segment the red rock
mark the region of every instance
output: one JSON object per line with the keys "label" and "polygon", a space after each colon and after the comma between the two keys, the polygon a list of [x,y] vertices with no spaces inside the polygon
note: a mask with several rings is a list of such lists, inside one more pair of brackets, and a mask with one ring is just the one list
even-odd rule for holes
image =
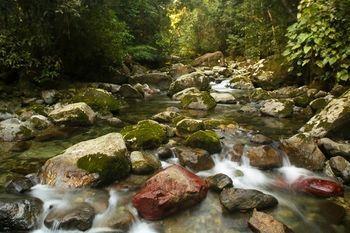
{"label": "red rock", "polygon": [[281,179],[277,179],[274,183],[274,186],[278,188],[285,189],[290,189],[297,192],[301,192],[311,194],[317,196],[324,197],[343,196],[344,194],[344,187],[339,183],[335,181],[320,178],[310,177],[302,177],[290,184],[285,180]]}
{"label": "red rock", "polygon": [[206,196],[208,189],[206,182],[199,177],[182,167],[177,165],[174,165],[159,172],[146,181],[145,185],[133,198],[132,203],[142,217],[149,220],[159,220],[178,211],[192,206],[202,201]]}
{"label": "red rock", "polygon": [[339,183],[334,181],[324,179],[316,178],[300,178],[294,182],[291,186],[294,190],[322,197],[343,196],[344,194],[344,190],[343,186]]}

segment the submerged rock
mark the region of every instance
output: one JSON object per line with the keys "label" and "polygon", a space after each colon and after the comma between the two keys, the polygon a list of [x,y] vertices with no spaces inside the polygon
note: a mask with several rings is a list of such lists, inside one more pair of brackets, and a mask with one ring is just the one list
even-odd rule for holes
{"label": "submerged rock", "polygon": [[339,131],[343,132],[348,137],[350,122],[350,89],[340,97],[329,102],[325,108],[320,112],[310,119],[300,130],[302,132],[308,132],[311,136],[316,137],[325,137],[330,133]]}
{"label": "submerged rock", "polygon": [[166,127],[154,121],[150,120],[139,121],[136,125],[124,127],[121,131],[121,133],[129,148],[136,149],[154,149],[162,144],[167,142],[167,132]]}
{"label": "submerged rock", "polygon": [[143,175],[151,174],[157,170],[161,167],[161,164],[158,158],[151,154],[143,152],[137,151],[135,151],[130,154],[131,165],[132,171],[134,174]]}
{"label": "submerged rock", "polygon": [[227,188],[222,191],[220,195],[220,202],[225,208],[231,212],[236,211],[247,211],[255,209],[262,210],[274,207],[279,203],[276,198],[270,195],[262,193],[262,192],[255,190],[238,189],[232,188]]}
{"label": "submerged rock", "polygon": [[76,103],[67,105],[56,109],[52,111],[49,113],[49,117],[57,124],[76,125],[89,125],[93,124],[95,119],[96,115],[94,112],[86,103],[80,102],[81,103]]}
{"label": "submerged rock", "polygon": [[210,84],[209,78],[202,73],[200,72],[192,72],[194,73],[187,74],[180,77],[172,83],[171,84],[169,88],[168,93],[169,96],[173,96],[174,94],[186,89],[186,88],[190,88],[194,87],[200,90],[201,91],[205,91],[210,89],[210,87],[209,82]]}
{"label": "submerged rock", "polygon": [[200,148],[205,150],[211,153],[217,153],[221,151],[221,144],[219,136],[213,131],[209,130],[200,130],[187,137],[186,141],[186,145],[187,145],[194,148]]}
{"label": "submerged rock", "polygon": [[40,175],[42,183],[54,186],[62,187],[66,188],[71,187],[76,187],[93,186],[108,183],[121,178],[129,174],[130,168],[129,158],[127,156],[127,149],[122,136],[118,133],[111,133],[101,137],[76,144],[70,147],[62,154],[47,160],[41,171]]}
{"label": "submerged rock", "polygon": [[116,233],[123,232],[128,232],[128,231],[132,225],[133,221],[135,220],[134,217],[131,212],[124,207],[122,205],[121,207],[117,206],[114,210],[109,211],[107,216],[103,216],[105,217],[101,220],[100,219],[98,226],[104,227],[108,227],[117,230]]}
{"label": "submerged rock", "polygon": [[305,134],[298,134],[288,139],[282,140],[282,149],[290,159],[291,163],[299,167],[302,167],[314,171],[318,170],[322,170],[325,162],[326,158],[313,139],[309,136]]}
{"label": "submerged rock", "polygon": [[107,111],[114,113],[118,113],[121,107],[121,103],[120,100],[116,99],[111,93],[105,90],[96,88],[86,88],[88,89],[80,90],[79,92],[75,97],[74,95],[74,100],[77,102],[83,102],[87,104],[96,111],[104,112]]}
{"label": "submerged rock", "polygon": [[209,188],[217,192],[220,192],[226,188],[229,188],[233,187],[233,182],[231,178],[224,174],[220,173],[213,176],[208,177],[206,180],[209,186]]}
{"label": "submerged rock", "polygon": [[344,183],[348,184],[350,181],[350,162],[347,161],[347,160],[340,156],[335,156],[337,157],[333,157],[329,160],[329,164],[332,170],[336,176],[341,178],[344,182]]}
{"label": "submerged rock", "polygon": [[30,139],[33,137],[33,132],[29,125],[24,122],[21,121],[16,118],[11,118],[0,122],[0,140],[7,142],[18,141],[22,141]]}
{"label": "submerged rock", "polygon": [[262,106],[260,110],[263,114],[267,114],[266,115],[280,118],[289,117],[293,114],[293,109],[294,105],[293,101],[289,100],[282,100],[272,99],[270,100],[264,101]]}
{"label": "submerged rock", "polygon": [[201,93],[197,93],[189,94],[185,95],[181,100],[181,106],[186,109],[205,110],[210,110],[216,107],[216,102],[214,98],[207,92],[199,92]]}
{"label": "submerged rock", "polygon": [[86,203],[82,203],[72,206],[67,206],[67,208],[57,209],[53,209],[49,212],[44,221],[45,226],[50,229],[69,230],[76,230],[85,231],[91,228],[95,215],[95,211],[93,207]]}
{"label": "submerged rock", "polygon": [[293,233],[293,231],[287,227],[287,226],[280,222],[274,219],[271,215],[261,212],[254,210],[253,213],[252,217],[248,220],[248,225],[251,230],[256,233]]}
{"label": "submerged rock", "polygon": [[209,169],[213,168],[215,164],[212,158],[208,152],[202,149],[194,148],[181,147],[177,147],[173,150],[177,158],[178,156],[181,165],[189,168],[195,171],[209,170]]}
{"label": "submerged rock", "polygon": [[7,232],[25,232],[33,230],[37,227],[39,223],[39,219],[42,212],[43,205],[42,201],[36,198],[32,197],[8,195],[1,194],[0,197],[0,231]]}
{"label": "submerged rock", "polygon": [[145,186],[133,197],[132,202],[134,206],[142,217],[149,220],[158,220],[182,210],[183,210],[201,202],[206,196],[208,189],[206,182],[194,174],[176,164],[161,171],[146,181]]}

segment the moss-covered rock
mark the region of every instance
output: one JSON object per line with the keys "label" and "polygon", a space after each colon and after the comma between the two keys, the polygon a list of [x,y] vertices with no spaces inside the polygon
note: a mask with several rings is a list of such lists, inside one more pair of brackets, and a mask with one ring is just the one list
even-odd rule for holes
{"label": "moss-covered rock", "polygon": [[267,91],[262,89],[263,88],[257,88],[253,90],[250,95],[250,99],[256,101],[260,100],[264,100],[271,99],[272,98],[271,94]]}
{"label": "moss-covered rock", "polygon": [[131,165],[133,174],[144,175],[150,174],[154,172],[160,168],[161,164],[158,158],[153,155],[149,153],[137,151],[135,151],[130,154]]}
{"label": "moss-covered rock", "polygon": [[35,129],[38,130],[42,130],[47,128],[52,125],[50,121],[49,121],[47,117],[40,115],[33,115],[28,121],[30,126]]}
{"label": "moss-covered rock", "polygon": [[40,176],[42,183],[54,186],[68,188],[72,187],[76,188],[80,187],[93,186],[110,183],[115,180],[119,179],[129,174],[130,170],[130,163],[129,158],[127,155],[127,149],[121,134],[116,133],[111,133],[101,137],[76,144],[69,148],[62,154],[52,158],[47,161],[41,170]]}
{"label": "moss-covered rock", "polygon": [[221,151],[221,145],[219,136],[213,131],[209,130],[204,130],[206,131],[201,130],[196,132],[189,136],[186,140],[186,144],[191,147],[196,148],[200,148],[206,150],[211,153],[217,153]]}
{"label": "moss-covered rock", "polygon": [[24,122],[22,122],[16,118],[11,118],[0,122],[0,140],[9,142],[14,141],[20,141],[27,140],[33,137],[33,131],[30,127],[29,125]]}
{"label": "moss-covered rock", "polygon": [[189,94],[185,95],[181,100],[181,106],[186,109],[205,110],[210,110],[215,108],[217,104],[216,103],[215,99],[207,92],[200,92],[202,93],[197,93]]}
{"label": "moss-covered rock", "polygon": [[324,97],[318,98],[310,102],[310,104],[309,104],[312,110],[316,112],[326,107],[329,102],[330,102],[332,98],[330,96],[326,97],[328,96]]}
{"label": "moss-covered rock", "polygon": [[234,77],[230,80],[230,85],[232,88],[244,90],[249,90],[254,89],[254,85],[253,84],[248,76],[239,75]]}
{"label": "moss-covered rock", "polygon": [[293,100],[296,106],[301,107],[307,107],[312,100],[313,99],[306,94],[302,94],[302,95],[295,97]]}
{"label": "moss-covered rock", "polygon": [[200,93],[200,90],[198,88],[194,87],[190,88],[187,88],[179,92],[175,93],[172,97],[173,101],[174,100],[180,101],[185,95],[190,94],[196,93]]}
{"label": "moss-covered rock", "polygon": [[293,101],[289,100],[282,100],[273,99],[265,101],[264,101],[262,106],[260,110],[262,113],[267,115],[280,118],[289,117],[293,114],[293,109],[294,105]]}
{"label": "moss-covered rock", "polygon": [[177,123],[176,126],[177,133],[180,135],[184,135],[198,131],[204,129],[204,126],[202,121],[188,118],[185,118]]}
{"label": "moss-covered rock", "polygon": [[84,102],[94,109],[95,111],[106,112],[104,111],[109,111],[113,113],[118,113],[120,109],[122,104],[120,100],[116,99],[111,93],[105,90],[96,88],[86,88],[88,89],[83,89],[78,91],[78,93],[74,96],[73,100],[76,102]]}
{"label": "moss-covered rock", "polygon": [[152,119],[158,122],[163,123],[170,123],[174,120],[173,119],[178,117],[181,116],[178,112],[172,111],[166,110],[168,111],[161,112],[153,116]]}
{"label": "moss-covered rock", "polygon": [[[221,119],[205,119],[207,120],[203,120],[204,129],[207,130],[209,130],[217,128],[221,125],[229,124],[229,122]],[[232,125],[232,123],[237,124],[234,122],[230,122]]]}
{"label": "moss-covered rock", "polygon": [[67,105],[56,109],[52,111],[49,113],[49,117],[53,120],[53,122],[57,124],[78,125],[90,125],[94,122],[96,115],[94,112],[86,103],[80,102],[81,103],[76,103]]}
{"label": "moss-covered rock", "polygon": [[162,125],[154,121],[150,120],[139,121],[136,125],[124,127],[121,131],[121,133],[129,148],[136,149],[152,149],[157,147],[162,144],[167,142],[167,132],[166,128]]}

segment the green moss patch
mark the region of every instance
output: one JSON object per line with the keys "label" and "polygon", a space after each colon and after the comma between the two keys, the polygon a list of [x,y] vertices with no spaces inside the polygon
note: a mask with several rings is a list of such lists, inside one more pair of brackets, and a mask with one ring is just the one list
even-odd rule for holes
{"label": "green moss patch", "polygon": [[200,148],[206,150],[211,153],[217,153],[221,151],[221,145],[219,136],[213,131],[209,130],[204,130],[206,131],[201,130],[196,132],[189,136],[186,140],[186,144],[191,147],[196,148]]}

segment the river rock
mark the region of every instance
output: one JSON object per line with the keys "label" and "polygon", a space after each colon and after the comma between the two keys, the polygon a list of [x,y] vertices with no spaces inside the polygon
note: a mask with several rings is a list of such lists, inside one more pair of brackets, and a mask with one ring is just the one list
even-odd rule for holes
{"label": "river rock", "polygon": [[126,98],[139,99],[143,99],[144,97],[144,95],[135,88],[129,84],[123,84],[120,89],[119,92],[122,97]]}
{"label": "river rock", "polygon": [[261,192],[256,190],[228,188],[223,190],[220,194],[220,202],[225,208],[231,212],[238,211],[247,211],[255,209],[262,210],[274,207],[279,203],[276,198],[272,196]]}
{"label": "river rock", "polygon": [[130,77],[130,83],[134,84],[139,83],[143,84],[147,84],[150,86],[158,88],[162,90],[164,90],[168,89],[169,86],[172,81],[171,76],[170,77],[167,73],[161,72],[155,72],[151,73],[146,73],[135,75]]}
{"label": "river rock", "polygon": [[311,194],[317,196],[324,197],[343,196],[344,194],[344,188],[340,183],[333,181],[319,178],[309,177],[301,177],[295,181],[291,184],[291,188],[296,191]]}
{"label": "river rock", "polygon": [[232,104],[236,102],[236,100],[234,96],[228,93],[211,93],[210,95],[215,99],[216,103],[227,104]]}
{"label": "river rock", "polygon": [[176,147],[174,150],[175,156],[180,159],[179,160],[179,161],[182,166],[190,168],[192,170],[197,171],[208,170],[214,167],[215,164],[212,158],[208,152],[202,149],[195,148],[181,147]]}
{"label": "river rock", "polygon": [[41,95],[43,99],[46,104],[53,104],[57,101],[58,97],[57,99],[58,92],[55,90],[45,90],[41,92]]}
{"label": "river rock", "polygon": [[219,65],[220,66],[224,66],[225,64],[225,59],[223,54],[221,51],[217,51],[212,53],[207,53],[197,58],[193,61],[193,66],[215,66]]}
{"label": "river rock", "polygon": [[172,148],[168,147],[170,146],[165,146],[163,147],[159,147],[156,151],[156,156],[160,159],[167,159],[173,157],[174,155]]}
{"label": "river rock", "polygon": [[138,124],[132,126],[128,126],[122,129],[121,133],[129,148],[136,149],[153,149],[158,147],[162,144],[167,142],[167,132],[166,127],[154,121],[150,120],[145,120],[138,122]]}
{"label": "river rock", "polygon": [[258,88],[254,89],[251,93],[249,97],[250,99],[250,100],[254,101],[267,100],[273,98],[270,92],[267,91],[260,88]]}
{"label": "river rock", "polygon": [[106,216],[101,220],[99,220],[98,225],[100,227],[108,227],[117,230],[116,233],[123,232],[128,232],[133,223],[135,219],[131,212],[124,207],[122,206],[117,206],[116,208],[109,211],[108,210],[108,215]]}
{"label": "river rock", "polygon": [[199,89],[195,87],[190,87],[192,88],[187,88],[179,92],[175,93],[172,97],[173,100],[175,100],[179,101],[185,96],[188,94],[200,93],[200,90]]}
{"label": "river rock", "polygon": [[33,197],[8,195],[0,194],[0,231],[5,232],[27,232],[33,230],[37,227],[39,223],[39,219],[42,212],[43,205],[42,201],[38,199]]}
{"label": "river rock", "polygon": [[205,91],[210,89],[210,84],[209,86],[210,81],[209,78],[202,73],[200,72],[195,72],[179,77],[176,81],[172,82],[169,88],[168,93],[169,96],[173,96],[174,94],[186,89],[187,88],[195,87],[201,91]]}
{"label": "river rock", "polygon": [[248,225],[251,230],[256,233],[293,233],[293,231],[287,227],[287,226],[280,222],[276,220],[271,215],[261,212],[256,211],[258,210],[254,210],[253,213],[252,217],[248,220]]}
{"label": "river rock", "polygon": [[215,108],[217,104],[216,103],[215,99],[207,92],[200,92],[202,93],[197,93],[189,94],[185,95],[181,100],[181,106],[185,109],[204,110],[210,110]]}
{"label": "river rock", "polygon": [[250,139],[250,140],[252,143],[261,144],[270,144],[274,141],[272,139],[264,135],[260,134],[254,134]]}
{"label": "river rock", "polygon": [[310,104],[309,104],[312,110],[315,112],[319,111],[326,107],[329,102],[330,102],[332,98],[322,97],[320,98],[318,98],[310,102]]}
{"label": "river rock", "polygon": [[268,100],[264,101],[260,110],[262,113],[267,115],[270,116],[281,118],[290,117],[293,113],[293,109],[294,105],[293,101],[289,100],[284,100],[270,99],[272,100]]}
{"label": "river rock", "polygon": [[179,121],[176,125],[176,129],[178,134],[180,135],[184,135],[198,131],[204,129],[204,125],[202,120],[198,120],[189,118],[185,118],[185,119]]}
{"label": "river rock", "polygon": [[31,179],[28,178],[24,176],[18,176],[20,177],[16,177],[10,181],[5,185],[5,189],[7,193],[9,193],[18,194],[23,193],[31,189],[34,185]]}
{"label": "river rock", "polygon": [[208,189],[206,182],[199,177],[185,169],[177,165],[173,165],[161,171],[146,181],[144,187],[132,198],[132,203],[142,217],[148,220],[158,220],[182,210],[183,210],[197,204],[203,200],[206,196]]}
{"label": "river rock", "polygon": [[[260,169],[269,169],[278,168],[282,166],[283,161],[282,156],[279,151],[271,146],[267,145],[264,145],[260,146],[250,146],[246,147],[244,151],[244,156],[246,156],[249,160],[251,166],[256,167]],[[243,155],[243,154],[239,155],[235,153],[233,153],[231,159],[232,159],[237,162],[240,162]]]}
{"label": "river rock", "polygon": [[176,78],[186,74],[188,74],[196,71],[195,70],[193,67],[179,63],[175,64],[173,64],[169,72],[172,77]]}
{"label": "river rock", "polygon": [[323,138],[319,140],[318,141],[318,145],[321,149],[324,153],[330,157],[337,156],[342,156],[350,160],[350,144],[346,143],[341,143],[330,140],[332,139],[327,138]]}
{"label": "river rock", "polygon": [[340,156],[335,156],[337,157],[332,157],[329,161],[330,166],[332,170],[336,176],[341,178],[344,182],[344,183],[348,184],[350,181],[350,162],[347,161],[347,160]]}
{"label": "river rock", "polygon": [[172,111],[167,111],[169,110],[162,112],[161,112],[157,114],[152,117],[152,120],[154,120],[161,123],[170,123],[174,120],[173,119],[178,117],[181,116],[178,112]]}
{"label": "river rock", "polygon": [[213,176],[209,176],[206,180],[208,184],[210,189],[217,192],[220,192],[226,188],[230,188],[233,187],[233,182],[231,178],[224,174],[220,173]]}
{"label": "river rock", "polygon": [[0,140],[7,142],[18,141],[22,141],[30,139],[33,137],[33,132],[29,125],[27,123],[23,122],[16,118],[11,118],[0,122]]}
{"label": "river rock", "polygon": [[40,115],[32,115],[28,120],[30,127],[37,130],[43,130],[51,126],[52,124],[47,117]]}
{"label": "river rock", "polygon": [[266,90],[273,90],[277,88],[283,83],[284,79],[280,76],[275,75],[273,71],[267,71],[263,70],[257,74],[252,76],[252,81],[255,87],[260,87]]}
{"label": "river rock", "polygon": [[208,130],[202,131],[204,130],[200,130],[190,135],[186,140],[186,145],[187,145],[193,148],[200,148],[205,150],[211,153],[219,153],[221,150],[221,145],[220,138],[214,131]]}
{"label": "river rock", "polygon": [[288,139],[281,140],[282,144],[282,149],[290,159],[291,163],[299,167],[302,167],[313,171],[322,170],[326,159],[325,155],[322,152],[318,147],[314,140],[309,135],[303,134],[298,134]]}
{"label": "river rock", "polygon": [[340,133],[336,131],[344,132],[346,136],[349,132],[350,118],[350,89],[340,97],[329,102],[325,108],[320,112],[310,119],[300,130],[302,132],[308,132],[311,136],[321,138],[319,137],[324,137],[332,132]]}
{"label": "river rock", "polygon": [[66,188],[73,187],[95,186],[96,185],[108,183],[128,175],[130,170],[130,163],[127,154],[127,149],[122,136],[118,133],[111,133],[101,137],[76,144],[70,147],[62,154],[47,160],[41,171],[40,175],[42,183],[54,186],[62,187]]}
{"label": "river rock", "polygon": [[96,115],[94,112],[86,103],[80,102],[81,103],[76,103],[57,108],[49,113],[49,117],[57,124],[76,125],[89,125],[93,124],[95,119]]}
{"label": "river rock", "polygon": [[90,106],[90,107],[96,111],[103,112],[104,112],[108,111],[114,113],[118,113],[121,107],[121,101],[117,99],[109,92],[105,90],[96,88],[85,88],[87,89],[78,90],[78,92],[74,97],[73,99],[77,102],[83,102]]}
{"label": "river rock", "polygon": [[93,207],[86,203],[82,203],[75,205],[66,207],[61,209],[57,208],[52,209],[45,218],[44,223],[46,227],[50,229],[69,230],[76,230],[85,231],[91,228],[95,215],[95,211]]}
{"label": "river rock", "polygon": [[246,90],[250,90],[254,89],[254,86],[249,77],[244,75],[238,75],[234,77],[230,80],[230,87],[237,89]]}
{"label": "river rock", "polygon": [[133,151],[130,155],[131,166],[133,174],[144,175],[151,174],[157,170],[161,167],[161,164],[158,158],[153,155],[149,153],[137,151]]}

